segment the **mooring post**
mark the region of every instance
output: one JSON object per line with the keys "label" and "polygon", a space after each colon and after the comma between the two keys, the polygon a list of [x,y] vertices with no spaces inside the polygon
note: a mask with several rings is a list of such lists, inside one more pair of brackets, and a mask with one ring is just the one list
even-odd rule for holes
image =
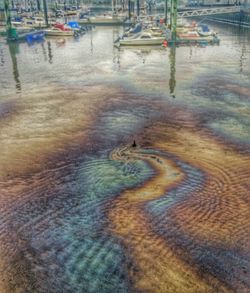
{"label": "mooring post", "polygon": [[17,38],[17,32],[15,28],[12,28],[11,19],[10,5],[9,0],[4,0],[4,6],[5,18],[6,28],[7,38],[8,40],[12,40]]}
{"label": "mooring post", "polygon": [[170,20],[171,28],[171,37],[172,41],[176,42],[176,37],[177,21],[177,10],[178,0],[171,0],[171,16],[170,14],[171,18]]}
{"label": "mooring post", "polygon": [[130,20],[131,18],[131,0],[128,0],[128,16]]}
{"label": "mooring post", "polygon": [[40,0],[36,0],[37,4],[37,10],[40,11],[41,11],[41,9]]}
{"label": "mooring post", "polygon": [[47,5],[47,1],[45,0],[43,0],[43,5],[44,13],[45,23],[48,28],[48,16]]}
{"label": "mooring post", "polygon": [[170,69],[170,74],[169,85],[170,93],[172,97],[175,97],[176,77],[175,79],[176,69],[176,47],[174,43],[173,45],[170,49],[169,53]]}
{"label": "mooring post", "polygon": [[168,0],[165,0],[165,24],[169,23],[168,22]]}
{"label": "mooring post", "polygon": [[141,15],[140,14],[140,0],[137,0],[137,16]]}

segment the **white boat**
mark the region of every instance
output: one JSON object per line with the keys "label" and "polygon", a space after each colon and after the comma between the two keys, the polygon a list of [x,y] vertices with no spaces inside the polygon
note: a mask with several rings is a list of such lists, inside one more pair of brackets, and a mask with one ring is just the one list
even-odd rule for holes
{"label": "white boat", "polygon": [[[17,21],[15,20],[11,22],[13,26],[17,28],[20,27],[38,28],[45,28],[46,26],[45,21],[43,17],[26,17],[19,21]],[[55,22],[54,20],[50,19],[49,22],[49,24],[54,24]]]}
{"label": "white boat", "polygon": [[126,19],[126,16],[124,15],[118,14],[117,0],[112,0],[111,2],[112,6],[112,10],[111,14],[107,13],[102,14],[104,15],[90,16],[79,20],[79,23],[89,24],[98,25],[122,25]]}
{"label": "white boat", "polygon": [[125,19],[124,17],[120,17],[115,15],[105,15],[101,16],[92,16],[88,18],[82,19],[79,20],[79,23],[85,24],[102,25],[121,25],[123,24]]}
{"label": "white boat", "polygon": [[214,36],[218,33],[215,32],[210,30],[208,26],[204,24],[200,24],[197,29],[197,31],[199,34],[199,35],[203,37]]}
{"label": "white boat", "polygon": [[52,27],[52,28],[44,30],[46,35],[49,36],[72,36],[74,35],[74,31],[72,30],[62,30],[58,28],[54,27]]}
{"label": "white boat", "polygon": [[153,28],[148,28],[143,31],[148,32],[153,36],[156,37],[162,37],[164,34],[163,30],[159,28],[151,27]]}
{"label": "white boat", "polygon": [[154,36],[151,34],[147,32],[142,32],[130,37],[125,38],[120,40],[119,43],[122,46],[137,46],[154,45],[161,45],[165,38],[164,36]]}
{"label": "white boat", "polygon": [[23,21],[22,21],[25,26],[29,26],[34,28],[37,27],[45,27],[46,25],[45,26],[45,21],[43,17],[31,17],[29,18],[24,18]]}
{"label": "white boat", "polygon": [[[35,28],[33,28],[29,26],[22,26],[18,24],[17,25],[15,24],[14,23],[13,28],[15,28],[17,32],[22,33],[29,32],[33,30]],[[4,30],[5,32],[5,29]]]}
{"label": "white boat", "polygon": [[178,36],[179,40],[198,41],[204,41],[211,42],[215,41],[215,37],[214,35],[202,36],[196,31],[188,31],[190,32],[181,33],[177,33],[177,38]]}
{"label": "white boat", "polygon": [[16,29],[17,31],[22,32],[27,32],[32,30],[34,28],[26,24],[22,21],[11,21],[12,27]]}

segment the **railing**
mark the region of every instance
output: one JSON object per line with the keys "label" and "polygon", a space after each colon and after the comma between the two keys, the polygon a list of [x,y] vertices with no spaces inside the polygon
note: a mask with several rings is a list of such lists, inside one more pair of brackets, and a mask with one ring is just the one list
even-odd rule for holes
{"label": "railing", "polygon": [[240,12],[241,8],[240,6],[235,6],[231,7],[224,7],[206,8],[194,10],[190,10],[181,12],[178,12],[178,17],[189,17],[202,16],[219,14],[223,14]]}
{"label": "railing", "polygon": [[[220,14],[227,14],[240,12],[242,8],[241,6],[232,6],[230,7],[216,7],[210,8],[194,9],[185,11],[177,12],[178,18],[184,18],[191,17],[204,16]],[[151,15],[143,16],[139,16],[140,21],[141,20],[152,17],[153,18],[157,17],[164,18],[164,14],[158,14],[156,15]]]}

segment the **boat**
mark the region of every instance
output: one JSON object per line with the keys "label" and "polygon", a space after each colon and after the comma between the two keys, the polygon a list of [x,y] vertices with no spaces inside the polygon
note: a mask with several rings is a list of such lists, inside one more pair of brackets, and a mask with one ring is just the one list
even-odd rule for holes
{"label": "boat", "polygon": [[[12,26],[16,28],[38,29],[46,28],[46,26],[45,21],[43,17],[15,17],[11,22]],[[50,25],[54,25],[56,23],[55,20],[51,19],[50,18],[49,23]]]}
{"label": "boat", "polygon": [[45,30],[45,34],[48,36],[74,36],[74,30],[73,30],[70,28],[69,28],[62,24],[58,24],[54,25],[54,26],[50,28]]}
{"label": "boat", "polygon": [[198,32],[200,36],[204,37],[216,35],[217,33],[213,31],[210,30],[208,26],[204,24],[200,24],[197,29],[197,33]]}
{"label": "boat", "polygon": [[213,35],[205,36],[201,36],[198,31],[189,31],[187,32],[177,33],[177,39],[181,41],[181,40],[192,41],[201,41],[214,42],[217,38],[217,37]]}
{"label": "boat", "polygon": [[11,23],[12,27],[16,29],[16,31],[21,32],[19,33],[23,33],[30,32],[33,28],[34,30],[34,28],[28,25],[24,22],[22,18],[16,18],[11,21]]}
{"label": "boat", "polygon": [[71,29],[75,29],[78,30],[82,28],[80,27],[78,22],[76,21],[69,21],[67,24],[67,26],[71,28]]}
{"label": "boat", "polygon": [[190,31],[196,31],[197,29],[197,23],[194,21],[190,23],[189,22],[185,23],[179,23],[178,22],[177,27],[176,29],[177,33],[186,33]]}
{"label": "boat", "polygon": [[133,36],[122,39],[119,40],[119,45],[124,46],[122,45],[129,46],[134,46],[157,45],[161,45],[165,38],[164,36],[153,36],[151,33],[147,32],[144,32],[133,35]]}
{"label": "boat", "polygon": [[34,30],[34,28],[27,26],[15,26],[14,24],[13,28],[15,28],[17,32],[23,34],[21,33],[26,33],[30,32]]}
{"label": "boat", "polygon": [[164,31],[160,28],[152,27],[144,30],[145,32],[149,32],[152,36],[157,37],[165,36],[164,35]]}
{"label": "boat", "polygon": [[45,35],[45,31],[41,30],[42,31],[34,31],[26,34],[25,37],[26,41],[29,43],[31,43],[41,41],[43,40]]}
{"label": "boat", "polygon": [[74,36],[74,31],[63,31],[57,28],[53,27],[49,29],[47,29],[45,30],[45,34],[48,36]]}
{"label": "boat", "polygon": [[131,27],[125,31],[123,35],[118,37],[114,42],[114,44],[118,43],[120,40],[125,38],[130,37],[136,34],[137,34],[142,31],[142,25],[141,23],[137,23],[136,25]]}
{"label": "boat", "polygon": [[85,25],[86,26],[80,26],[78,22],[76,21],[70,21],[67,23],[67,27],[71,28],[74,32],[75,37],[76,36],[79,36],[85,34],[88,29],[89,28]]}
{"label": "boat", "polygon": [[124,15],[119,13],[121,7],[117,7],[117,1],[113,1],[113,0],[111,2],[112,6],[112,10],[111,13],[105,13],[101,15],[90,15],[90,13],[91,9],[88,10],[87,13],[80,13],[79,16],[79,23],[81,24],[100,25],[123,25],[127,17]]}
{"label": "boat", "polygon": [[82,24],[103,25],[121,25],[124,23],[125,19],[126,18],[121,16],[115,15],[109,15],[103,14],[105,15],[96,16],[92,16],[81,19],[79,19],[79,23]]}
{"label": "boat", "polygon": [[22,25],[27,26],[34,28],[41,27],[39,28],[44,27],[46,27],[44,18],[42,17],[25,17],[27,18],[22,18],[22,22],[21,20]]}
{"label": "boat", "polygon": [[12,32],[10,37],[9,35],[7,38],[8,41],[25,41],[25,40],[30,44],[34,42],[40,41],[44,40],[45,32],[44,30],[35,30],[28,32],[20,32],[15,28],[11,28]]}

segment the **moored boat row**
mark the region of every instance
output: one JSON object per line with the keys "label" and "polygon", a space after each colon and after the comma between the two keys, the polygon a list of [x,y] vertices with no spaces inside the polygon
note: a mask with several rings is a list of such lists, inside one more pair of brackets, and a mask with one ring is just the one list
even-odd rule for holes
{"label": "moored boat row", "polygon": [[25,40],[29,43],[43,40],[45,36],[52,37],[77,37],[84,34],[87,30],[91,28],[92,27],[81,26],[75,21],[71,21],[66,24],[62,23],[56,23],[53,25],[49,27],[41,29],[36,29],[29,27],[13,27],[9,28],[9,31],[5,31],[5,35],[7,35],[7,40],[10,41],[25,41]]}
{"label": "moored boat row", "polygon": [[216,33],[210,30],[207,25],[199,25],[193,22],[192,23],[178,26],[176,32],[176,39],[173,41],[171,31],[165,24],[156,25],[152,24],[146,24],[140,23],[136,24],[133,28],[131,28],[115,41],[115,46],[128,46],[151,45],[162,45],[164,41],[164,45],[168,44],[185,44],[190,43],[207,44],[211,44],[218,43],[219,39]]}

